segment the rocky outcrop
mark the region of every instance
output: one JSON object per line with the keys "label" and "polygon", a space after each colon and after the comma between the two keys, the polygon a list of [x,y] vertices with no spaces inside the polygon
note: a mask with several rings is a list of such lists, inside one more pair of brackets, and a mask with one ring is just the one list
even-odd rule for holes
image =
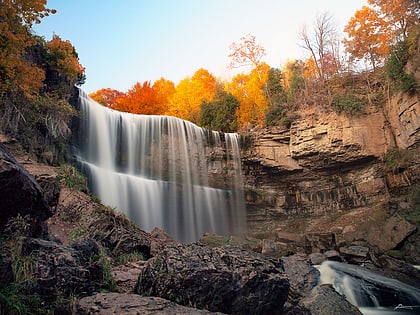
{"label": "rocky outcrop", "polygon": [[44,197],[43,192],[40,186],[34,179],[16,160],[2,143],[0,143],[0,230],[2,230],[8,221],[19,216],[25,220],[28,225],[26,231],[29,236],[37,236],[46,235],[46,229],[45,220],[53,214]]}
{"label": "rocky outcrop", "polygon": [[302,254],[295,254],[287,257],[283,257],[281,261],[282,261],[285,272],[288,277],[290,285],[290,289],[288,299],[288,303],[292,305],[297,305],[300,300],[304,297],[318,284],[319,280],[319,271],[314,267],[310,263],[309,256]]}
{"label": "rocky outcrop", "polygon": [[359,309],[347,301],[344,296],[336,292],[334,288],[328,284],[320,285],[316,287],[311,291],[309,295],[300,301],[299,306],[299,314],[312,315],[336,314],[347,315],[353,315],[362,314]]}
{"label": "rocky outcrop", "polygon": [[57,243],[38,239],[25,239],[22,245],[22,255],[30,258],[32,262],[32,270],[33,284],[30,289],[35,291],[46,300],[53,300],[61,293],[69,296],[76,293],[82,296],[89,295],[99,289],[98,284],[103,278],[102,267],[98,260],[99,248],[97,244],[92,240],[86,239],[72,247],[68,247]]}
{"label": "rocky outcrop", "polygon": [[200,310],[180,305],[162,298],[156,297],[142,297],[136,294],[106,293],[108,294],[98,294],[88,297],[82,298],[78,305],[78,314],[91,315],[95,314],[106,315],[115,315],[119,314],[132,315],[136,315],[140,314],[144,315],[155,314],[188,314],[192,315],[207,314],[222,314],[220,313],[215,313],[204,310]]}
{"label": "rocky outcrop", "polygon": [[282,271],[280,264],[252,252],[235,247],[225,247],[213,248],[203,245],[193,243],[166,247],[154,257],[149,260],[145,269],[141,272],[135,292],[139,294],[162,297],[186,306],[193,305],[198,308],[218,312],[240,314],[280,314],[288,295],[289,285],[286,275]]}
{"label": "rocky outcrop", "polygon": [[76,191],[66,187],[63,187],[60,194],[60,200],[56,215],[61,215],[66,217],[68,221],[77,222],[80,228],[88,235],[102,245],[103,247],[108,249],[110,255],[115,258],[132,253],[137,253],[143,255],[144,259],[148,259],[153,251],[157,251],[161,242],[136,226],[123,215],[95,201],[89,196],[80,191]]}

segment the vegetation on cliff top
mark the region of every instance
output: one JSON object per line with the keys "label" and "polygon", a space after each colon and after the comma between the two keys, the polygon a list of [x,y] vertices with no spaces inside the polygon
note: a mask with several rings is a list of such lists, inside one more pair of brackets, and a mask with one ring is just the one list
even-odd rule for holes
{"label": "vegetation on cliff top", "polygon": [[[101,104],[114,109],[141,114],[168,114],[192,121],[204,127],[227,132],[246,130],[255,127],[279,125],[289,126],[301,109],[310,106],[324,110],[334,110],[339,113],[352,114],[362,111],[367,104],[380,104],[385,100],[386,82],[390,82],[394,89],[411,92],[417,91],[419,86],[412,74],[406,73],[405,66],[410,56],[416,53],[419,34],[419,6],[417,1],[368,0],[368,5],[357,11],[343,30],[347,35],[343,42],[346,54],[341,53],[340,35],[330,15],[326,13],[318,15],[311,29],[303,28],[299,35],[302,47],[308,52],[307,60],[290,60],[280,69],[271,67],[262,61],[266,52],[253,35],[248,34],[230,46],[231,67],[251,66],[251,72],[238,74],[229,81],[219,81],[205,69],[201,68],[191,77],[185,78],[177,84],[162,78],[153,83],[147,81],[143,83],[138,82],[127,92],[104,88],[90,95]],[[74,86],[83,85],[85,78],[85,69],[79,62],[77,52],[70,42],[56,35],[49,41],[33,34],[31,28],[34,23],[40,23],[43,17],[54,14],[55,10],[47,8],[45,0],[18,1],[6,0],[0,7],[0,38],[0,131],[18,139],[25,149],[45,162],[56,164],[63,162],[64,153],[70,134],[71,119],[78,114],[73,105],[76,103]]]}
{"label": "vegetation on cliff top", "polygon": [[46,162],[56,164],[63,160],[65,147],[70,135],[70,128],[71,118],[77,113],[71,104],[74,93],[74,86],[83,84],[85,78],[84,73],[85,69],[80,63],[75,49],[69,41],[63,40],[56,34],[49,42],[31,32],[32,24],[39,23],[43,17],[54,14],[55,10],[47,8],[45,0],[4,0],[0,6],[0,131],[6,133],[20,142],[24,148]]}
{"label": "vegetation on cliff top", "polygon": [[[344,30],[346,36],[342,43],[338,40],[341,36],[329,13],[319,14],[311,29],[303,28],[299,35],[301,45],[308,53],[307,60],[290,60],[280,69],[271,67],[263,61],[266,49],[258,43],[256,37],[250,34],[244,36],[230,46],[231,67],[251,66],[251,72],[238,74],[228,81],[219,81],[205,69],[200,69],[191,77],[187,77],[177,85],[163,78],[155,82],[136,83],[129,91],[123,92],[107,88],[96,91],[90,96],[105,106],[122,111],[144,114],[166,114],[189,120],[204,127],[224,131],[242,131],[258,126],[289,125],[298,112],[303,108],[310,106],[324,111],[333,110],[339,113],[352,114],[363,111],[366,105],[379,105],[385,102],[389,85],[395,90],[414,92],[420,87],[412,74],[406,73],[405,66],[410,56],[414,54],[418,43],[420,8],[417,1],[368,0],[368,5],[355,12],[354,16],[349,20]],[[220,99],[220,92],[231,94],[231,98]],[[346,48],[343,54],[341,44]]]}

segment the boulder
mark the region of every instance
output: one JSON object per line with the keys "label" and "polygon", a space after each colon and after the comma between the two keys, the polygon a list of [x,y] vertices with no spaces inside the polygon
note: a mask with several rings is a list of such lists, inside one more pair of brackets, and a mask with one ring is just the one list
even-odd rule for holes
{"label": "boulder", "polygon": [[319,265],[324,261],[327,259],[326,255],[325,255],[321,253],[311,253],[309,256],[310,260],[312,265]]}
{"label": "boulder", "polygon": [[262,243],[262,248],[261,253],[268,256],[278,258],[291,254],[292,252],[288,244],[281,242],[276,241],[269,239],[264,239]]}
{"label": "boulder", "polygon": [[138,261],[136,262],[130,262],[123,265],[115,266],[111,272],[112,276],[115,281],[116,285],[114,290],[119,293],[134,293],[134,289],[141,271],[145,267],[146,261]]}
{"label": "boulder", "polygon": [[302,314],[311,315],[340,314],[341,315],[353,315],[362,314],[358,308],[346,300],[346,298],[337,292],[335,290],[330,284],[316,286],[309,294],[309,295],[300,301],[299,306],[300,307],[307,310],[307,313],[302,312]]}
{"label": "boulder", "polygon": [[28,257],[32,263],[32,279],[30,287],[28,288],[31,294],[37,294],[45,303],[52,303],[59,297],[76,295],[81,296],[87,296],[100,289],[100,283],[103,278],[103,271],[102,266],[98,260],[99,248],[95,241],[89,239],[85,239],[76,244],[72,247],[66,246],[54,242],[38,239],[28,238],[23,240],[22,247],[22,255]]}
{"label": "boulder", "polygon": [[58,204],[60,191],[61,187],[60,179],[54,167],[38,163],[31,161],[21,161],[22,166],[24,167],[31,176],[33,176],[36,181],[42,189],[43,194],[46,201],[52,210],[54,212]]}
{"label": "boulder", "polygon": [[306,296],[318,283],[319,281],[320,274],[318,270],[310,264],[310,258],[305,254],[295,254],[295,255],[284,257],[281,259],[283,266],[285,272],[288,277],[290,285],[290,289],[288,298],[288,302],[293,305],[296,305],[302,297]]}
{"label": "boulder", "polygon": [[365,238],[369,244],[377,246],[381,252],[385,252],[396,247],[400,244],[410,235],[416,230],[416,226],[407,221],[403,216],[397,214],[387,219],[385,223],[379,226],[373,226],[369,229]]}
{"label": "boulder", "polygon": [[34,237],[46,235],[46,226],[45,222],[52,214],[51,210],[43,196],[43,192],[40,186],[35,180],[15,159],[3,144],[0,143],[0,230],[2,230],[9,220],[19,215],[27,221],[28,225],[28,235]]}
{"label": "boulder", "polygon": [[166,246],[159,254],[149,260],[145,269],[141,273],[134,292],[141,294],[162,297],[186,306],[191,306],[216,312],[240,314],[280,314],[288,295],[289,287],[288,279],[282,270],[279,262],[253,252],[233,246],[226,246],[214,248],[198,243]]}
{"label": "boulder", "polygon": [[197,314],[218,314],[202,310],[196,309],[179,305],[175,303],[159,297],[143,297],[136,294],[104,293],[86,297],[81,299],[78,304],[78,314],[94,315],[92,314],[111,315],[121,314],[130,315],[136,315],[140,314],[144,315],[153,314],[189,314],[193,315]]}
{"label": "boulder", "polygon": [[360,258],[367,259],[368,257],[369,252],[369,248],[364,246],[354,245],[350,245],[352,246],[344,246],[339,248],[339,250],[340,254],[344,255],[347,259],[356,258]]}

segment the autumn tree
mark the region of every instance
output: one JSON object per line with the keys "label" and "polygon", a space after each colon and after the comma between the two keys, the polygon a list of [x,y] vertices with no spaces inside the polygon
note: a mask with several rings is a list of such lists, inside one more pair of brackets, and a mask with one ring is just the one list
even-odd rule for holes
{"label": "autumn tree", "polygon": [[61,40],[58,36],[53,37],[52,41],[47,42],[41,37],[34,35],[31,29],[34,24],[40,23],[42,18],[56,11],[46,7],[47,0],[2,0],[0,6],[0,129],[17,139],[23,148],[48,163],[56,163],[64,158],[64,151],[70,136],[70,127],[71,119],[75,113],[75,109],[69,103],[75,91],[74,85],[82,82],[84,69],[78,62],[77,54],[70,42]]}
{"label": "autumn tree", "polygon": [[206,70],[201,68],[194,73],[194,75],[190,78],[188,77],[180,81],[176,87],[176,91],[169,100],[169,105],[168,114],[197,123],[199,118],[201,102],[210,101],[214,96],[216,89],[216,78]]}
{"label": "autumn tree", "polygon": [[169,80],[167,80],[163,78],[163,77],[153,83],[153,89],[156,95],[155,98],[157,111],[161,114],[167,114],[169,110],[169,101],[176,91],[175,86],[173,82]]}
{"label": "autumn tree", "polygon": [[256,42],[256,37],[250,34],[246,34],[248,35],[241,37],[239,43],[232,43],[230,46],[231,53],[227,56],[232,59],[230,66],[232,68],[247,66],[251,66],[253,68],[257,68],[260,64],[262,59],[266,53],[264,47]]}
{"label": "autumn tree", "polygon": [[389,47],[392,41],[389,25],[385,23],[378,12],[372,8],[364,5],[360,10],[356,11],[354,16],[349,21],[344,30],[347,34],[347,38],[343,40],[347,52],[351,55],[353,59],[360,60],[368,60],[373,68],[376,69],[376,67],[384,62],[385,58],[389,51]]}
{"label": "autumn tree", "polygon": [[107,107],[115,109],[116,106],[118,101],[124,94],[123,92],[114,89],[108,88],[104,88],[89,94],[89,98],[90,97],[97,102]]}
{"label": "autumn tree", "polygon": [[261,125],[266,111],[269,107],[269,103],[266,96],[266,86],[268,75],[270,68],[266,63],[261,63],[258,68],[254,68],[249,74],[244,74],[242,73],[235,76],[231,81],[225,84],[225,90],[229,93],[233,94],[239,101],[240,105],[236,112],[239,127],[242,128],[249,126]]}
{"label": "autumn tree", "polygon": [[34,23],[40,23],[40,20],[47,15],[55,13],[55,10],[48,9],[46,6],[46,0],[3,0],[0,5],[0,89],[3,91],[19,91],[23,93],[27,96],[35,94],[43,86],[43,82],[45,75],[44,71],[31,60],[27,58],[27,52],[30,47],[37,44],[36,39],[31,35],[30,29]]}
{"label": "autumn tree", "polygon": [[339,55],[339,45],[338,34],[332,16],[327,13],[317,15],[312,34],[308,32],[306,26],[302,28],[299,35],[303,48],[309,51],[310,55],[313,59],[316,72],[321,83],[324,85],[326,80],[334,74],[338,73],[340,68]]}
{"label": "autumn tree", "polygon": [[368,2],[379,14],[383,24],[394,34],[392,36],[395,41],[407,39],[411,28],[418,25],[420,16],[420,2],[417,0],[368,0]]}
{"label": "autumn tree", "polygon": [[119,98],[117,103],[114,108],[118,110],[132,113],[137,114],[145,114],[149,115],[156,114],[160,114],[156,106],[156,94],[154,91],[150,81],[146,81],[142,83],[138,82],[134,84],[132,88],[127,91],[123,96]]}

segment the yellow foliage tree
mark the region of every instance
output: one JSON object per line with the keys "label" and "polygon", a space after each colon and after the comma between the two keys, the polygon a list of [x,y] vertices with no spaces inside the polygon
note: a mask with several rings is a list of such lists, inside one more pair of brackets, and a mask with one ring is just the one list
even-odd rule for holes
{"label": "yellow foliage tree", "polygon": [[197,123],[199,118],[201,103],[204,101],[211,101],[215,95],[217,83],[215,77],[206,70],[200,67],[191,78],[186,78],[180,81],[176,87],[176,91],[169,100],[169,105],[168,114]]}
{"label": "yellow foliage tree", "polygon": [[269,105],[266,97],[265,96],[265,88],[270,68],[266,63],[261,63],[248,74],[239,74],[234,77],[231,82],[227,82],[225,85],[225,90],[235,96],[239,100],[240,105],[236,113],[238,124],[240,128],[245,128],[248,126],[254,126],[260,124]]}

